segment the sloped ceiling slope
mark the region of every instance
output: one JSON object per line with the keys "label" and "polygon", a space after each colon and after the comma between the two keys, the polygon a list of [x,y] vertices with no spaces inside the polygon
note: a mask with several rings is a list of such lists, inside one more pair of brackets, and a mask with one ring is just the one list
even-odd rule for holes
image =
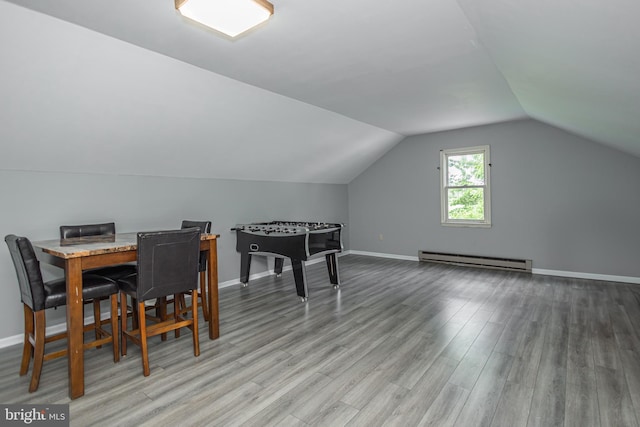
{"label": "sloped ceiling slope", "polygon": [[346,184],[402,139],[401,135],[352,119],[342,115],[222,76],[165,56],[41,14],[0,1],[0,67],[2,74],[0,81],[0,169],[34,171],[256,180]]}
{"label": "sloped ceiling slope", "polygon": [[[174,10],[174,1],[78,0],[0,0],[0,7],[13,3],[77,25],[28,16],[27,21],[46,21],[24,30],[24,22],[13,25],[2,37],[36,39],[22,49],[36,49],[44,41],[48,50],[67,42],[66,56],[90,50],[97,69],[86,64],[88,76],[111,63],[115,73],[124,59],[138,65],[125,89],[146,102],[121,106],[135,137],[125,137],[127,150],[144,152],[149,139],[159,138],[165,147],[146,172],[157,175],[186,173],[176,163],[172,139],[199,151],[201,158],[223,160],[220,177],[311,182],[347,183],[405,136],[531,117],[640,156],[638,69],[638,30],[631,25],[639,7],[630,0],[541,1],[501,0],[397,0],[392,2],[364,0],[272,0],[276,13],[266,24],[233,41],[184,19]],[[119,150],[116,146],[100,160],[106,170]],[[166,128],[171,119],[178,123],[168,139]],[[113,38],[144,48],[135,52]],[[59,32],[69,32],[67,40],[55,40]],[[80,26],[111,37],[92,35]],[[20,59],[20,48],[11,48],[15,58]],[[190,121],[188,129],[173,117]],[[166,60],[157,59],[152,52],[167,56]],[[33,67],[23,60],[26,73]],[[0,14],[0,22],[13,17]],[[10,11],[22,17],[13,4]],[[72,156],[77,146],[66,150]]]}
{"label": "sloped ceiling slope", "polygon": [[526,113],[533,118],[616,147],[640,157],[640,27],[637,20],[640,15],[640,2],[636,0],[481,0],[458,0],[483,45],[507,81]]}

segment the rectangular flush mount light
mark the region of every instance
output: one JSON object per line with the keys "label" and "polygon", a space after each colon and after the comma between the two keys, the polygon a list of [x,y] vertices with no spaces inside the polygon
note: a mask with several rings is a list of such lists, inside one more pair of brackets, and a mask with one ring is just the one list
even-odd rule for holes
{"label": "rectangular flush mount light", "polygon": [[274,13],[274,7],[269,1],[265,0],[175,0],[175,7],[184,16],[223,33],[231,37],[234,37],[255,26],[267,20]]}

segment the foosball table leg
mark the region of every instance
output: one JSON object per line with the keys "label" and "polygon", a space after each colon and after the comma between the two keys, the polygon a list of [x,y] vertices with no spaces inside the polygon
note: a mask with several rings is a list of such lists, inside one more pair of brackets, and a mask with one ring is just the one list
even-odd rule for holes
{"label": "foosball table leg", "polygon": [[333,283],[333,289],[338,289],[340,285],[340,280],[338,266],[338,259],[336,253],[334,253],[325,255],[326,263],[331,285]]}
{"label": "foosball table leg", "polygon": [[274,272],[277,278],[281,277],[283,269],[284,262],[284,258],[276,257],[274,260]]}
{"label": "foosball table leg", "polygon": [[251,261],[252,255],[246,252],[241,252],[240,269],[240,282],[242,283],[245,288],[249,281]]}
{"label": "foosball table leg", "polygon": [[305,268],[304,261],[301,260],[291,259],[292,269],[293,271],[297,294],[303,302],[307,300],[308,296],[308,293]]}

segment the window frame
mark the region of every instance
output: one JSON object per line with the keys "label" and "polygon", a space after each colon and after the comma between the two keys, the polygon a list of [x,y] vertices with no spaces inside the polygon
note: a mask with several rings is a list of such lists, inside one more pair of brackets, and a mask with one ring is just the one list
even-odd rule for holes
{"label": "window frame", "polygon": [[[472,227],[491,228],[491,210],[490,171],[491,167],[490,156],[490,145],[481,145],[483,146],[466,147],[440,150],[440,185],[441,207],[441,225],[446,226]],[[484,185],[480,186],[448,186],[448,157],[453,156],[478,154],[480,153],[484,154]],[[482,188],[484,191],[484,220],[458,219],[450,219],[448,207],[448,190],[451,188]]]}

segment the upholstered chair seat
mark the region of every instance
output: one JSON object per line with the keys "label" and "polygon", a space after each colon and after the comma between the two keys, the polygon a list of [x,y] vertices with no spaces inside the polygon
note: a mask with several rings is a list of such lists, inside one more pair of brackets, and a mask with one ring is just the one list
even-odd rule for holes
{"label": "upholstered chair seat", "polygon": [[[88,274],[83,276],[83,299],[86,303],[91,300],[110,296],[118,293],[119,289],[117,282],[104,276]],[[67,300],[65,278],[50,281],[44,283],[45,295],[44,308],[52,308],[65,305]]]}

